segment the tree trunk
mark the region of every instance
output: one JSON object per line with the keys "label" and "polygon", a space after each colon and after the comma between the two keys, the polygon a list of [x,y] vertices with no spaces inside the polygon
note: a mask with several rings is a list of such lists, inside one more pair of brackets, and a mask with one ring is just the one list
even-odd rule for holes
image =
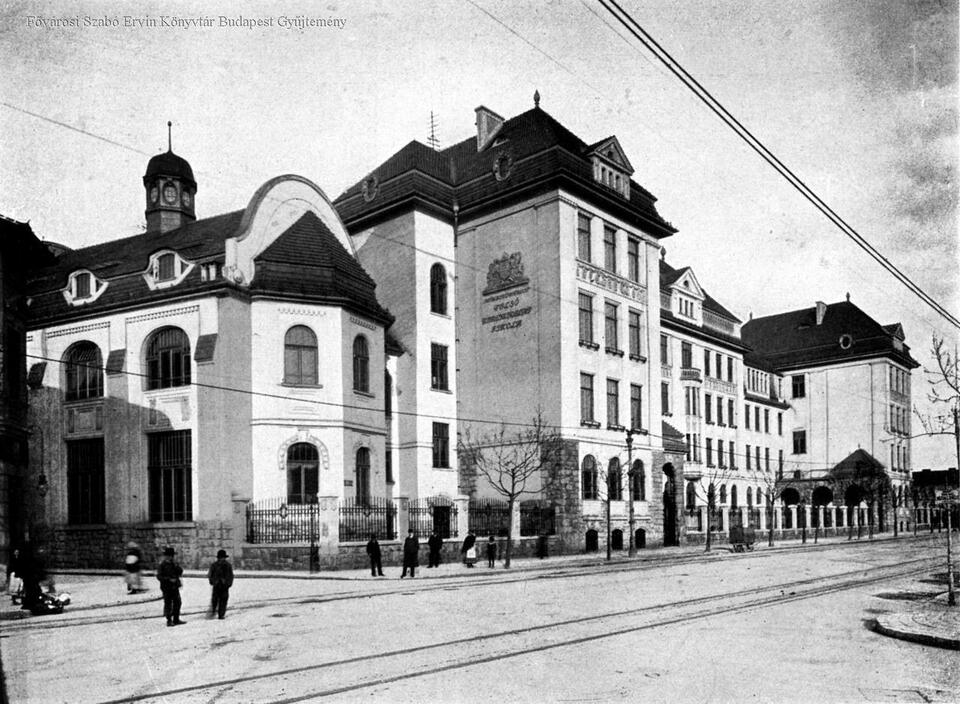
{"label": "tree trunk", "polygon": [[504,568],[508,568],[511,566],[512,546],[513,523],[514,517],[514,505],[517,497],[510,497],[508,500],[509,515],[508,520],[508,533],[506,541],[506,545],[504,561]]}

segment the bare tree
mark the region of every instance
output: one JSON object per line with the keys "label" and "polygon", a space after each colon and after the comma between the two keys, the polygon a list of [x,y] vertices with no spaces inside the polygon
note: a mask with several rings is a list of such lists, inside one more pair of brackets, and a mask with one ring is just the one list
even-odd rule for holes
{"label": "bare tree", "polygon": [[720,488],[733,478],[733,468],[726,466],[704,464],[704,469],[697,479],[691,479],[698,499],[706,504],[707,510],[705,551],[710,551],[712,547],[712,531],[714,522],[713,518],[717,511],[717,494]]}
{"label": "bare tree", "polygon": [[552,480],[550,470],[555,460],[554,454],[559,451],[560,437],[555,428],[547,426],[539,410],[530,423],[522,426],[509,426],[505,422],[496,430],[485,435],[473,436],[468,426],[458,442],[458,453],[463,463],[474,466],[479,476],[483,477],[494,491],[507,501],[509,510],[508,531],[504,564],[509,568],[511,563],[514,508],[522,496],[539,492]]}
{"label": "bare tree", "polygon": [[764,493],[766,497],[766,508],[768,537],[768,546],[774,546],[775,505],[776,495],[779,483],[783,475],[782,467],[775,472],[771,471],[757,471],[755,475],[756,479],[763,488]]}

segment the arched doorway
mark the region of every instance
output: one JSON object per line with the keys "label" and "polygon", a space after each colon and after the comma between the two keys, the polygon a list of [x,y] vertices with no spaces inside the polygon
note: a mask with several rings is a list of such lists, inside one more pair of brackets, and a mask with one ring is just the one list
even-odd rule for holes
{"label": "arched doorway", "polygon": [[793,529],[793,512],[790,508],[799,504],[800,498],[799,491],[791,486],[783,490],[780,497],[783,505],[782,512],[782,523],[783,529]]}
{"label": "arched doorway", "polygon": [[623,531],[619,529],[614,529],[611,534],[611,548],[614,550],[623,550]]}
{"label": "arched doorway", "polygon": [[812,519],[814,528],[821,528],[821,513],[822,515],[822,527],[829,528],[832,524],[830,510],[826,508],[833,500],[833,494],[831,488],[824,486],[818,486],[812,493],[811,499],[813,508]]}
{"label": "arched doorway", "polygon": [[859,515],[859,506],[864,497],[864,493],[861,487],[856,484],[852,484],[846,490],[844,494],[844,502],[847,508],[847,522],[848,526],[851,530],[855,524],[859,532],[863,522],[862,515]]}
{"label": "arched doorway", "polygon": [[664,480],[663,503],[663,543],[665,547],[678,545],[677,523],[675,471],[671,463],[667,463],[663,467]]}
{"label": "arched doorway", "polygon": [[638,549],[645,548],[645,543],[646,533],[645,529],[641,528],[635,531],[635,544]]}
{"label": "arched doorway", "polygon": [[586,532],[585,541],[585,552],[597,552],[599,548],[598,533],[595,529],[591,529]]}

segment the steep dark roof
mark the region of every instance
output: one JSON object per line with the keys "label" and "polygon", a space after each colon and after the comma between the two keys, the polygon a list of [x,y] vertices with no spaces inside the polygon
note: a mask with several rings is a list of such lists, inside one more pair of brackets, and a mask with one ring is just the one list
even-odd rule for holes
{"label": "steep dark roof", "polygon": [[[681,269],[677,270],[668,265],[662,257],[659,261],[660,275],[660,286],[661,290],[665,291],[683,275],[691,267],[685,267]],[[704,309],[709,311],[734,323],[741,323],[740,319],[723,306],[704,290],[703,291],[705,298],[703,303]]]}
{"label": "steep dark roof", "polygon": [[[741,337],[746,344],[768,359],[778,371],[832,364],[863,358],[887,357],[912,369],[920,365],[910,356],[908,345],[900,344],[901,349],[897,349],[894,335],[849,301],[827,305],[822,324],[816,325],[816,307],[808,308],[750,320],[741,327]],[[841,344],[841,336],[844,344],[849,343],[847,350]]]}
{"label": "steep dark roof", "polygon": [[5,261],[11,265],[11,271],[15,268],[25,274],[25,270],[46,265],[52,262],[54,255],[34,234],[29,223],[20,222],[0,215],[0,247],[4,254]]}
{"label": "steep dark roof", "polygon": [[[540,108],[536,107],[505,122],[488,145],[478,152],[474,136],[438,152],[416,141],[409,143],[336,199],[335,204],[344,222],[352,229],[368,226],[401,208],[419,205],[451,220],[455,201],[461,217],[505,204],[505,200],[526,197],[535,192],[561,185],[573,189],[656,237],[666,237],[677,231],[657,213],[654,196],[632,180],[629,202],[612,189],[594,181],[588,145]],[[498,181],[494,173],[494,164],[505,159],[509,164],[509,176]],[[364,197],[364,182],[368,190]]]}
{"label": "steep dark roof", "polygon": [[884,465],[867,452],[860,447],[834,466],[831,471],[831,475],[835,478],[855,479],[869,477],[876,473],[884,471]]}
{"label": "steep dark roof", "polygon": [[363,268],[315,213],[307,211],[255,258],[256,272],[250,288],[252,294],[272,294],[302,296],[315,300],[319,299],[342,305],[389,325],[394,318],[376,302],[375,283]]}
{"label": "steep dark roof", "polygon": [[[222,261],[225,240],[236,234],[244,211],[240,210],[193,222],[171,231],[145,233],[64,252],[49,266],[37,271],[28,290],[32,299],[30,327],[34,328],[47,326],[61,319],[98,315],[107,310],[142,304],[224,286],[224,279],[202,282],[198,266],[194,268],[180,284],[169,289],[151,291],[141,275],[147,268],[150,255],[162,249],[171,249],[190,261]],[[79,269],[87,269],[110,284],[98,299],[78,308],[67,303],[61,293],[70,274]]]}

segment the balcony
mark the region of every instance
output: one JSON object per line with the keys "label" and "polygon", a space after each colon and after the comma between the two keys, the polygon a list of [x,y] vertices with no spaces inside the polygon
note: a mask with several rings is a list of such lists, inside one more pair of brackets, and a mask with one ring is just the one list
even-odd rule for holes
{"label": "balcony", "polygon": [[689,367],[681,367],[681,381],[689,381],[702,382],[701,370],[699,368]]}

